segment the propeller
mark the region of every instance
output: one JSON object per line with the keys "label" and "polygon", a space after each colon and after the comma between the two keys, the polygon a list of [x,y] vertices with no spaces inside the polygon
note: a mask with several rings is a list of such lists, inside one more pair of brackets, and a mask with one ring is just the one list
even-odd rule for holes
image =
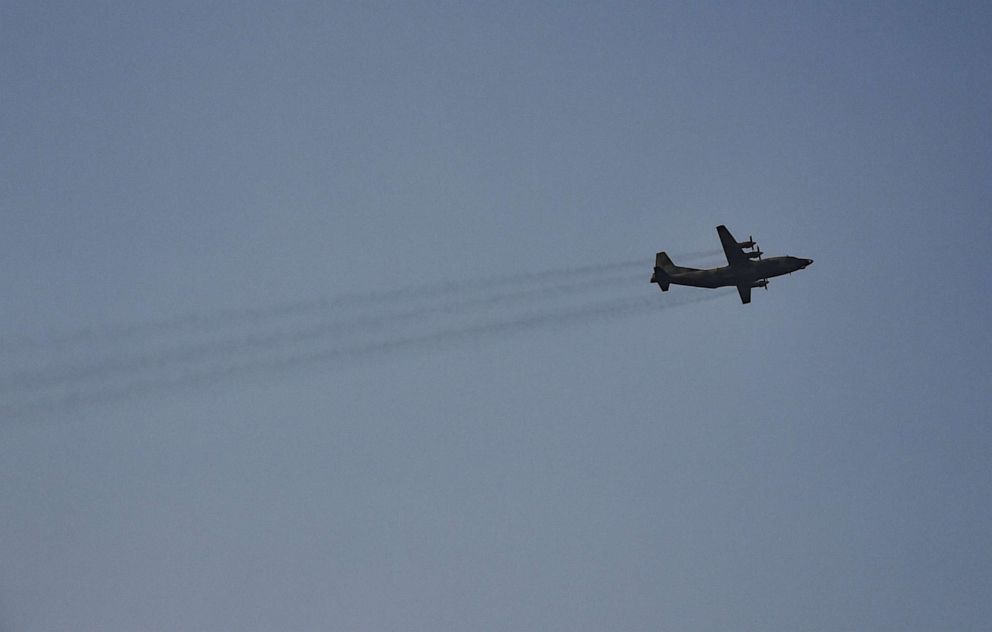
{"label": "propeller", "polygon": [[763,253],[760,249],[758,245],[754,240],[753,235],[749,235],[748,241],[751,245],[750,248],[753,253],[757,253],[755,258],[760,261]]}

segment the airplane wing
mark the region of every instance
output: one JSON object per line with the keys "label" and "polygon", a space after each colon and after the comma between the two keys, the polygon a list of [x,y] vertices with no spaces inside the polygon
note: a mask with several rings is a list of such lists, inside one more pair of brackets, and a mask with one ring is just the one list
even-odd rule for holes
{"label": "airplane wing", "polygon": [[750,303],[751,299],[751,284],[741,284],[737,286],[737,287],[741,300],[742,304],[746,304]]}
{"label": "airplane wing", "polygon": [[737,241],[730,233],[726,226],[721,225],[716,228],[729,265],[733,266],[749,261],[748,257],[744,254],[743,249],[739,246]]}

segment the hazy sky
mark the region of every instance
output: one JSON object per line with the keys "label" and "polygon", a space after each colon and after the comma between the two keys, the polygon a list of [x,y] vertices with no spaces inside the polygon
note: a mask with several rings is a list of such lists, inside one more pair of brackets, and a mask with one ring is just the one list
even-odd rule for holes
{"label": "hazy sky", "polygon": [[[992,299],[992,10],[983,3],[539,3],[4,2],[0,21],[0,630],[980,630],[992,619]],[[648,285],[654,252],[665,248],[679,264],[718,265],[717,224],[756,238],[767,254],[812,257],[813,267],[776,280],[745,307],[731,294]]]}

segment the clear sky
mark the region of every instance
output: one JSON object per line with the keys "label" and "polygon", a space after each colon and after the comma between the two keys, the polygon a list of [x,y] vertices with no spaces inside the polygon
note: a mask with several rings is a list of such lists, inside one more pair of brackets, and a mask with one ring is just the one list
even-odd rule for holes
{"label": "clear sky", "polygon": [[[992,212],[992,11],[984,3],[880,3],[4,2],[0,21],[0,630],[150,630],[980,630],[992,619],[992,335]],[[717,224],[756,238],[767,254],[812,257],[813,267],[776,280],[745,307],[731,294],[679,287],[664,295],[648,283],[654,252],[664,249],[679,263],[718,264]]]}

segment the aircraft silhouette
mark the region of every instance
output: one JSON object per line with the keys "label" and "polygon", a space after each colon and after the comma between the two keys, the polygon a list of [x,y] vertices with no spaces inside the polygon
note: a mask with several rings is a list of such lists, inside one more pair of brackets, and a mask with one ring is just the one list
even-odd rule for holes
{"label": "aircraft silhouette", "polygon": [[709,269],[699,269],[676,266],[664,251],[657,253],[651,283],[657,283],[662,291],[668,291],[670,284],[708,288],[715,288],[727,286],[736,286],[743,304],[751,302],[751,288],[763,287],[767,290],[769,278],[786,274],[806,268],[814,260],[788,256],[784,256],[762,259],[763,254],[751,236],[746,242],[737,242],[724,225],[719,225],[717,230],[728,262],[727,266]]}

